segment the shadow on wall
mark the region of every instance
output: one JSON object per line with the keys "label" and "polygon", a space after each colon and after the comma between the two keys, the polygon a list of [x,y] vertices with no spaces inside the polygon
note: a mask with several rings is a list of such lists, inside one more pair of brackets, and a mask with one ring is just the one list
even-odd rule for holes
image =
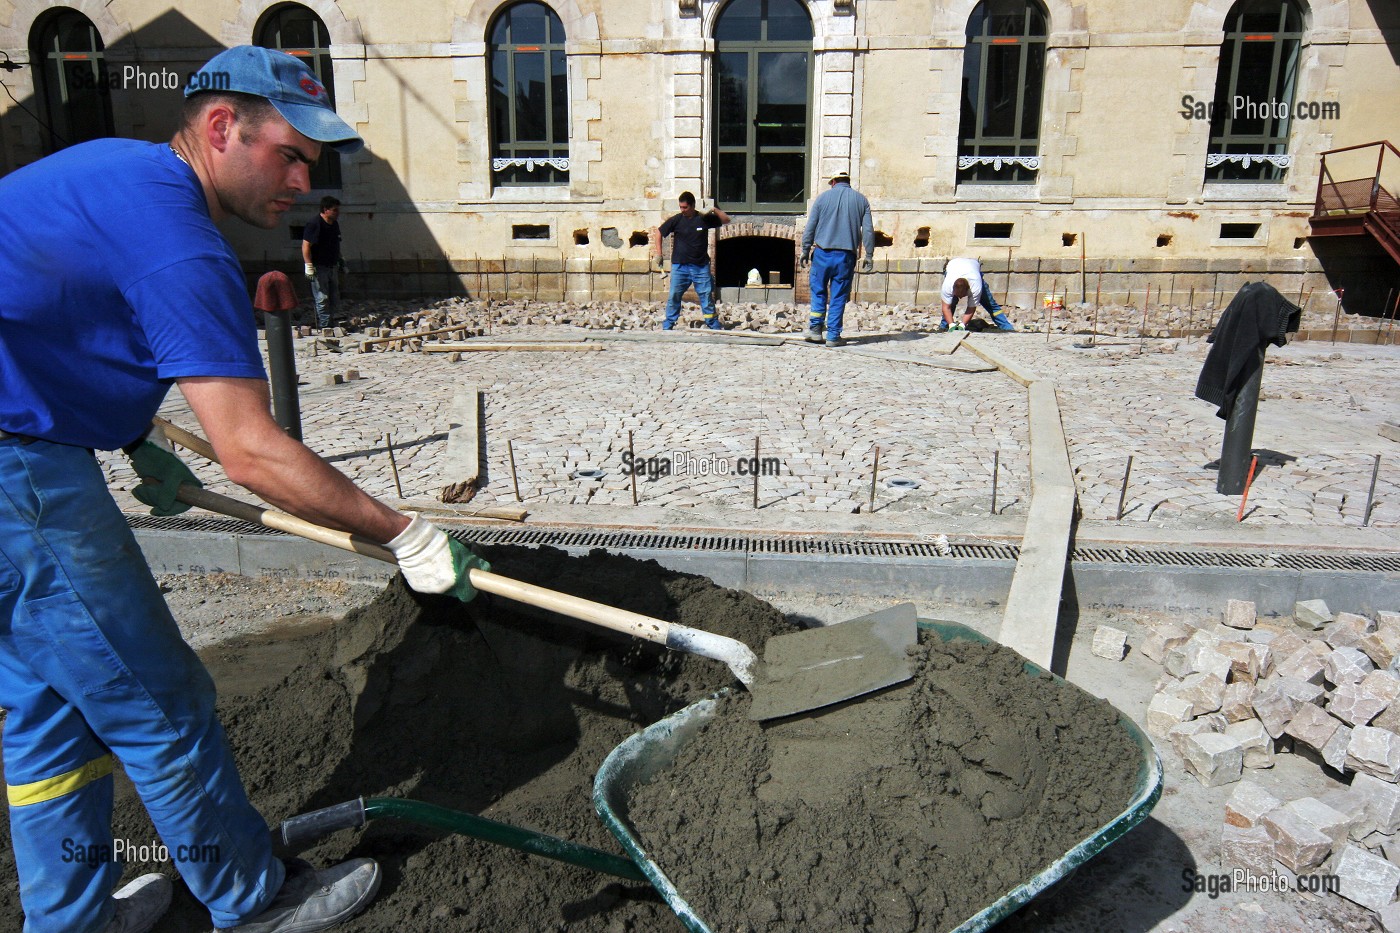
{"label": "shadow on wall", "polygon": [[1392,0],[1367,0],[1378,27],[1385,35],[1386,44],[1396,65],[1400,67],[1400,6]]}
{"label": "shadow on wall", "polygon": [[[312,189],[275,229],[260,230],[234,221],[223,228],[242,261],[251,293],[260,274],[275,269],[288,273],[303,300],[310,300],[301,270],[300,229],[317,212],[321,197],[330,193],[341,200],[345,256],[351,268],[344,292],[351,297],[362,291],[369,280],[378,294],[465,296],[472,279],[453,274],[448,259],[392,167],[367,147],[353,156],[343,157],[341,189]],[[176,130],[186,78],[225,46],[176,10],[170,10],[103,49],[112,126],[116,136],[155,141],[168,141]],[[0,115],[0,133],[6,170],[18,169],[66,146],[75,139],[108,134],[93,130],[93,116],[83,115],[74,132],[54,134],[39,67],[12,54],[23,66],[22,70],[0,73],[0,78],[18,102]],[[34,23],[14,23],[32,46],[37,36]],[[336,156],[328,149],[323,158]],[[23,94],[16,87],[32,89]]]}
{"label": "shadow on wall", "polygon": [[[1342,313],[1376,318],[1389,317],[1390,309],[1387,298],[1393,303],[1395,291],[1400,289],[1400,268],[1378,243],[1369,236],[1313,237],[1309,243],[1333,289],[1342,289]],[[1311,306],[1331,309],[1336,300],[1324,294],[1314,296]]]}

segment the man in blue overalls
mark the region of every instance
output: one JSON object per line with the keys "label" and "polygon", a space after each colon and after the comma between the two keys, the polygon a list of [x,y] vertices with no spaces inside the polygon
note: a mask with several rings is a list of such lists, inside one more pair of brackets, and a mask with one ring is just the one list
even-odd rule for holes
{"label": "man in blue overalls", "polygon": [[153,927],[171,900],[170,878],[152,873],[113,893],[122,871],[112,858],[113,768],[119,763],[135,786],[182,878],[219,928],[259,933],[325,930],[365,909],[380,885],[376,862],[358,858],[319,872],[303,861],[274,858],[267,824],[248,800],[215,709],[213,681],[177,628],[124,517],[112,499],[93,449],[126,449],[144,483],[134,492],[159,515],[180,513],[179,485],[199,483],[170,449],[146,434],[167,390],[177,383],[230,478],[283,511],[388,545],[412,589],[472,598],[469,569],[484,564],[430,523],[377,502],[274,422],[248,294],[238,259],[215,224],[232,216],[263,229],[274,229],[309,186],[308,171],[326,145],[351,153],[363,143],[330,107],[325,89],[301,63],[285,53],[244,45],[216,55],[186,86],[180,129],[168,145],[109,138],[73,146],[0,179],[0,228],[23,231],[19,245],[0,251],[0,574],[0,707],[4,707],[4,771],[26,933],[143,933]]}
{"label": "man in blue overalls", "polygon": [[859,270],[863,275],[873,271],[873,221],[868,200],[850,186],[850,178],[844,171],[830,178],[829,189],[815,199],[809,212],[802,239],[801,266],[810,268],[809,278],[811,301],[808,329],[805,338],[808,342],[821,343],[824,325],[826,347],[840,347],[843,342],[841,338],[844,310],[849,298],[857,265],[858,246],[863,246],[863,255],[859,262]]}

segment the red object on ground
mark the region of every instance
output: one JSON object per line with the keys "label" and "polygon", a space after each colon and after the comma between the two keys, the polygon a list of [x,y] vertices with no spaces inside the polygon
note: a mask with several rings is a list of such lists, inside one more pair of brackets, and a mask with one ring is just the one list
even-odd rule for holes
{"label": "red object on ground", "polygon": [[273,313],[289,311],[298,307],[299,303],[291,283],[286,274],[279,271],[271,271],[260,277],[253,303],[254,309],[267,313]]}
{"label": "red object on ground", "polygon": [[1237,511],[1236,521],[1241,522],[1249,492],[1258,462],[1257,455],[1252,457],[1250,466],[1242,496],[1241,502]]}

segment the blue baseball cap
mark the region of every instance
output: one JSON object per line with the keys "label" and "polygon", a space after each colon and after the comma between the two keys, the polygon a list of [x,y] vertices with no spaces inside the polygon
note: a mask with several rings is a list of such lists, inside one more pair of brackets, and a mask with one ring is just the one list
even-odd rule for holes
{"label": "blue baseball cap", "polygon": [[362,148],[363,140],[333,109],[327,90],[309,69],[295,57],[284,52],[257,46],[245,45],[231,48],[215,56],[189,78],[184,89],[187,98],[203,92],[237,92],[265,98],[291,126],[307,138],[329,145],[340,153],[349,154]]}

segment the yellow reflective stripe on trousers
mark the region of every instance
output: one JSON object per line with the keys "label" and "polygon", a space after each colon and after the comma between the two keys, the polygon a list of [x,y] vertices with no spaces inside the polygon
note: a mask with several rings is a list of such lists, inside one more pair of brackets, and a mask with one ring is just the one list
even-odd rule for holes
{"label": "yellow reflective stripe on trousers", "polygon": [[18,807],[45,802],[75,792],[88,784],[111,774],[114,766],[114,759],[110,753],[68,772],[49,778],[26,784],[7,786],[8,801],[11,806]]}

